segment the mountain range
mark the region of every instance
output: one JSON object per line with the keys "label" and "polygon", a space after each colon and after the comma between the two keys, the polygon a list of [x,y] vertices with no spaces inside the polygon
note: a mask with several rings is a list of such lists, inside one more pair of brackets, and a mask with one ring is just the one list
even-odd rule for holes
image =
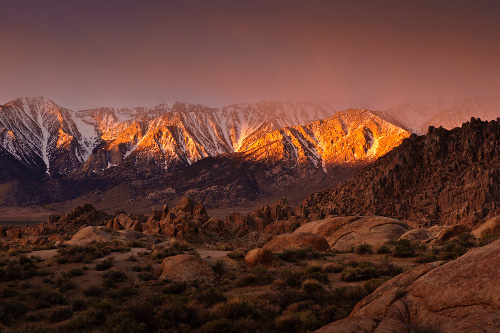
{"label": "mountain range", "polygon": [[373,111],[362,109],[337,110],[325,103],[301,102],[268,102],[236,104],[218,108],[183,103],[161,104],[153,107],[123,108],[100,108],[82,111],[68,110],[43,97],[35,98],[19,98],[0,107],[0,198],[0,205],[39,203],[64,200],[93,191],[107,191],[127,181],[134,184],[130,199],[163,200],[173,194],[178,195],[190,191],[199,196],[205,204],[219,205],[241,202],[241,197],[252,200],[264,193],[270,193],[284,187],[302,182],[318,182],[325,186],[330,186],[349,177],[354,170],[375,160],[390,151],[412,133],[423,134],[427,125],[454,128],[473,116],[493,120],[498,114],[500,99],[488,97],[458,100],[454,102],[406,103],[384,111]]}

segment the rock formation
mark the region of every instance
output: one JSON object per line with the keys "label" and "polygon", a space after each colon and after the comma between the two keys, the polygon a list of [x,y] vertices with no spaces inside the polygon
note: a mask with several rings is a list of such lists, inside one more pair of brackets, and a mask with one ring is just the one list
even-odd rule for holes
{"label": "rock formation", "polygon": [[431,128],[426,136],[413,135],[396,148],[359,172],[350,180],[335,188],[310,195],[301,206],[304,215],[320,213],[322,217],[333,215],[375,214],[403,220],[414,221],[421,225],[444,224],[464,224],[475,226],[492,217],[500,214],[500,120],[485,122],[473,118],[460,128],[450,130]]}
{"label": "rock formation", "polygon": [[293,233],[307,232],[311,232],[325,237],[331,247],[336,250],[342,251],[346,251],[353,247],[364,243],[370,245],[375,249],[380,247],[386,242],[398,238],[410,229],[405,223],[394,219],[377,216],[369,217],[358,216],[354,217],[340,217],[311,222],[304,224]]}
{"label": "rock formation", "polygon": [[331,332],[411,332],[415,331],[458,332],[497,332],[500,325],[500,286],[498,279],[500,268],[498,261],[500,257],[500,239],[491,244],[472,250],[456,260],[446,263],[438,262],[421,265],[388,281],[356,305],[349,317],[335,322],[315,332]]}
{"label": "rock formation", "polygon": [[317,251],[324,251],[330,248],[328,243],[325,238],[319,235],[311,233],[291,233],[279,235],[274,238],[264,245],[263,248],[275,253],[283,252],[284,250],[291,249],[310,248]]}

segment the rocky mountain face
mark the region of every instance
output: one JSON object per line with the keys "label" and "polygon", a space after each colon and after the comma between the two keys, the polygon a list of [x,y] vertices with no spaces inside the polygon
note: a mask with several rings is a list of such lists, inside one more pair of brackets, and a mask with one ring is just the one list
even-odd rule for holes
{"label": "rocky mountain face", "polygon": [[329,168],[341,165],[354,165],[366,163],[375,160],[400,144],[402,140],[410,135],[410,133],[378,116],[377,113],[364,109],[351,109],[337,113],[334,117],[318,121],[302,126],[293,126],[282,128],[267,134],[261,139],[249,146],[246,153],[252,160],[273,161],[287,161],[310,168],[322,168],[326,174]]}
{"label": "rocky mountain face", "polygon": [[451,130],[431,128],[426,136],[412,135],[403,141],[401,145],[360,171],[349,181],[335,188],[310,195],[302,205],[303,215],[311,214],[311,220],[330,214],[334,215],[373,214],[413,221],[420,225],[441,224],[464,224],[475,225],[489,218],[500,214],[500,118],[494,121],[481,121],[473,118],[460,128]]}
{"label": "rocky mountain face", "polygon": [[[265,102],[254,104],[238,104],[217,108],[179,103],[158,105],[152,108],[121,109],[105,108],[76,112],[64,109],[43,98],[23,98],[4,105],[1,111],[2,131],[3,177],[0,192],[19,194],[5,199],[2,204],[48,202],[62,200],[95,190],[105,191],[116,186],[132,185],[128,194],[132,198],[164,200],[174,195],[189,195],[207,205],[235,204],[254,199],[263,191],[272,192],[306,178],[315,182],[332,185],[348,176],[353,169],[372,161],[396,146],[410,133],[394,125],[369,110],[348,110],[331,117],[335,112],[331,107],[318,103],[278,102]],[[35,180],[26,182],[28,176]],[[21,180],[12,185],[11,180]]]}
{"label": "rocky mountain face", "polygon": [[138,169],[148,173],[153,165],[161,169],[172,169],[180,165],[188,165],[205,157],[245,150],[247,146],[257,140],[264,134],[282,127],[303,124],[316,120],[327,118],[335,112],[327,105],[315,103],[275,102],[264,102],[256,104],[240,104],[217,108],[179,103],[163,104],[150,108],[121,109],[105,108],[76,112],[61,108],[51,101],[44,98],[21,98],[2,106],[0,111],[1,147],[19,162],[35,172],[47,173],[51,178],[69,174],[101,174],[106,170],[118,165],[129,157]]}
{"label": "rocky mountain face", "polygon": [[482,120],[494,120],[500,116],[500,97],[475,97],[473,98],[465,98],[452,101],[435,101],[420,103],[407,102],[389,109],[384,112],[387,116],[391,117],[393,123],[398,125],[419,135],[426,134],[430,126],[452,129],[460,126],[472,117],[478,118]]}
{"label": "rocky mountain face", "polygon": [[95,134],[90,132],[88,124],[82,121],[76,112],[64,109],[58,106],[51,101],[44,98],[23,98],[14,101],[0,107],[0,144],[2,153],[34,174],[47,174],[53,177],[67,174],[76,168],[89,157],[96,142]]}

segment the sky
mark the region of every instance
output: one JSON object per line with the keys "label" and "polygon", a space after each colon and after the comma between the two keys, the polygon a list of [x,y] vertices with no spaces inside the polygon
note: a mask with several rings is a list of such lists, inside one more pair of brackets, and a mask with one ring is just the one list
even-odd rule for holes
{"label": "sky", "polygon": [[223,0],[118,0],[0,0],[0,105],[23,96],[44,96],[67,108],[79,110],[102,106],[132,107],[179,101],[214,106],[269,100],[327,101],[339,109],[351,106],[382,109],[407,101],[447,100],[465,97],[500,95],[500,1],[472,0],[400,0],[396,1],[358,0],[249,1]]}

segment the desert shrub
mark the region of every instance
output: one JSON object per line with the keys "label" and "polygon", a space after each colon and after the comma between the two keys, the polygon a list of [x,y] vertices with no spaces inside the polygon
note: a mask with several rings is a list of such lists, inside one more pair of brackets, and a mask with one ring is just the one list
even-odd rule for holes
{"label": "desert shrub", "polygon": [[241,249],[236,249],[231,252],[227,254],[228,257],[234,260],[242,260],[245,256],[246,252],[245,250],[240,248]]}
{"label": "desert shrub", "polygon": [[74,268],[76,269],[72,269],[66,274],[71,277],[82,276],[84,275],[84,271],[83,270],[79,268]]}
{"label": "desert shrub", "polygon": [[453,260],[466,253],[468,250],[476,245],[474,236],[469,233],[462,233],[456,238],[448,241],[444,244],[444,248],[443,259],[448,260]]}
{"label": "desert shrub", "polygon": [[138,322],[133,319],[122,313],[114,313],[109,316],[106,320],[104,328],[104,332],[115,333],[133,333],[150,332],[147,326],[143,323]]}
{"label": "desert shrub", "polygon": [[316,259],[321,257],[322,255],[321,253],[314,250],[310,248],[293,248],[291,249],[286,249],[281,253],[278,254],[278,257],[282,260],[290,262],[295,262],[307,259]]}
{"label": "desert shrub", "polygon": [[187,252],[194,251],[194,248],[189,244],[185,242],[177,241],[173,242],[171,246],[161,249],[156,249],[152,251],[152,255],[153,259],[157,259],[161,260],[166,258],[167,257],[173,256]]}
{"label": "desert shrub", "polygon": [[318,266],[308,266],[305,273],[307,279],[313,279],[324,284],[328,283],[329,281],[328,274],[324,271],[322,267]]}
{"label": "desert shrub", "polygon": [[220,244],[217,249],[219,250],[217,251],[232,251],[234,250],[234,246],[233,245],[228,243],[223,243],[225,244]]}
{"label": "desert shrub", "polygon": [[135,265],[131,267],[131,270],[135,272],[141,272],[143,270],[141,266],[139,265]]}
{"label": "desert shrub", "polygon": [[365,280],[374,278],[378,276],[377,271],[372,265],[360,265],[355,267],[349,266],[345,267],[341,274],[341,278],[343,281],[350,282],[354,281]]}
{"label": "desert shrub", "polygon": [[393,264],[390,260],[383,260],[381,264],[375,265],[376,268],[379,276],[395,276],[402,273],[403,269],[402,268],[398,266]]}
{"label": "desert shrub", "polygon": [[71,281],[67,276],[61,276],[55,282],[57,287],[58,287],[60,292],[65,292],[63,291],[71,290],[76,288],[76,284]]}
{"label": "desert shrub", "polygon": [[416,256],[416,246],[406,239],[398,239],[400,240],[392,241],[394,248],[392,252],[393,256],[398,257],[407,258]]}
{"label": "desert shrub", "polygon": [[7,288],[1,290],[0,293],[0,299],[5,299],[14,297],[18,295],[19,293],[17,290],[11,287],[7,287]]}
{"label": "desert shrub", "polygon": [[91,286],[83,290],[83,292],[84,296],[89,297],[100,297],[103,291],[101,287],[97,286]]}
{"label": "desert shrub", "polygon": [[280,273],[280,282],[283,287],[290,287],[295,288],[300,287],[305,278],[304,274],[302,272],[287,270],[285,270]]}
{"label": "desert shrub", "polygon": [[98,317],[94,316],[95,311],[89,309],[80,312],[76,314],[63,326],[65,330],[69,332],[82,331],[86,331],[90,332],[94,330],[96,326],[102,324]]}
{"label": "desert shrub", "polygon": [[103,277],[104,279],[108,279],[118,283],[118,282],[122,282],[128,279],[128,277],[124,272],[116,270],[112,270],[104,274]]}
{"label": "desert shrub", "polygon": [[398,266],[394,265],[388,261],[383,261],[380,265],[375,265],[369,262],[365,261],[361,262],[351,261],[345,267],[341,274],[341,280],[349,282],[355,281],[366,280],[376,278],[382,276],[394,276],[399,274],[402,272],[402,268]]}
{"label": "desert shrub", "polygon": [[68,302],[65,296],[61,293],[48,290],[44,289],[38,289],[29,293],[30,296],[38,300],[34,307],[38,308],[44,308],[49,307],[53,305],[64,305]]}
{"label": "desert shrub", "polygon": [[33,259],[28,257],[25,255],[21,255],[18,260],[21,265],[28,264],[34,263],[33,262],[34,260]]}
{"label": "desert shrub", "polygon": [[155,309],[153,303],[147,300],[138,300],[130,303],[122,309],[123,317],[130,318],[134,322],[142,327],[146,327],[148,331],[153,331],[158,329],[158,323],[155,317]]}
{"label": "desert shrub", "polygon": [[226,302],[227,298],[219,289],[214,287],[211,287],[205,290],[204,290],[196,297],[197,301],[206,306],[211,306],[217,303]]}
{"label": "desert shrub", "polygon": [[140,261],[133,255],[130,255],[128,259],[128,261],[136,262]]}
{"label": "desert shrub", "polygon": [[73,315],[73,312],[71,308],[63,307],[65,308],[58,308],[54,310],[49,314],[48,319],[51,323],[56,323],[70,319]]}
{"label": "desert shrub", "polygon": [[179,331],[175,329],[183,325],[189,325],[189,327],[200,327],[205,321],[203,317],[207,314],[203,309],[196,308],[181,301],[181,300],[173,298],[168,301],[170,302],[165,302],[163,306],[159,309],[159,313],[157,317],[159,326],[165,330]]}
{"label": "desert shrub", "polygon": [[437,256],[433,254],[425,253],[421,253],[423,254],[419,254],[415,260],[418,263],[426,263],[436,261],[438,260]]}
{"label": "desert shrub", "polygon": [[277,306],[281,309],[285,309],[291,304],[300,302],[306,300],[307,298],[303,292],[299,290],[292,288],[276,288],[269,293],[261,297],[266,301],[273,305]]}
{"label": "desert shrub", "polygon": [[219,274],[223,274],[225,271],[225,266],[223,261],[219,259],[219,260],[216,261],[213,267],[212,267],[215,273],[221,275]]}
{"label": "desert shrub", "polygon": [[372,252],[372,246],[368,244],[364,243],[363,244],[357,245],[354,250],[354,253],[357,254],[371,254]]}
{"label": "desert shrub", "polygon": [[18,301],[12,300],[0,300],[0,323],[6,324],[10,324],[11,320],[24,316],[28,311],[28,307],[23,303]]}
{"label": "desert shrub", "polygon": [[272,283],[274,279],[267,269],[261,265],[259,265],[251,270],[251,272],[243,275],[237,279],[236,284],[238,287],[253,286],[266,285]]}
{"label": "desert shrub", "polygon": [[363,286],[367,293],[369,294],[376,290],[377,288],[390,279],[390,277],[386,276],[384,276],[379,278],[373,279],[365,283]]}
{"label": "desert shrub", "polygon": [[259,314],[255,306],[253,306],[247,302],[238,300],[230,300],[230,301],[222,303],[217,304],[214,308],[213,312],[216,316],[220,318],[233,319],[245,318],[250,317],[248,318],[258,319]]}
{"label": "desert shrub", "polygon": [[135,240],[130,240],[126,242],[125,245],[128,248],[146,248],[147,246],[147,244],[143,242]]}
{"label": "desert shrub", "polygon": [[122,299],[126,297],[137,295],[139,294],[139,291],[136,289],[129,286],[127,287],[122,287],[116,291],[110,291],[109,293],[109,297],[113,299]]}
{"label": "desert shrub", "polygon": [[343,265],[336,263],[330,263],[323,266],[323,271],[329,273],[340,273],[343,269],[344,268]]}
{"label": "desert shrub", "polygon": [[97,243],[81,246],[77,245],[67,246],[62,246],[58,248],[57,253],[56,259],[58,263],[62,264],[69,263],[80,263],[82,262],[89,263],[96,259],[101,258],[105,256],[110,254],[112,249],[104,243]]}
{"label": "desert shrub", "polygon": [[305,292],[311,294],[309,293],[318,292],[323,292],[325,289],[323,285],[319,282],[317,280],[311,279],[307,279],[302,283],[302,287]]}
{"label": "desert shrub", "polygon": [[187,288],[188,287],[188,283],[183,281],[181,282],[172,282],[170,283],[162,289],[162,292],[166,294],[174,294],[178,295],[183,293]]}
{"label": "desert shrub", "polygon": [[377,254],[389,254],[391,253],[391,249],[390,246],[386,245],[383,245],[377,249]]}
{"label": "desert shrub", "polygon": [[113,265],[114,257],[110,257],[96,264],[95,269],[97,271],[104,271],[109,269],[114,266]]}
{"label": "desert shrub", "polygon": [[146,272],[142,272],[138,274],[138,278],[139,278],[143,281],[147,281],[156,280],[157,278],[157,277],[150,273]]}
{"label": "desert shrub", "polygon": [[18,260],[8,260],[4,261],[3,266],[0,270],[0,281],[11,281],[15,280],[28,279],[34,276],[38,275],[37,266],[33,262],[33,260],[25,256],[21,256]]}
{"label": "desert shrub", "polygon": [[81,299],[76,299],[71,302],[72,311],[75,312],[76,312],[84,310],[87,308],[87,303],[85,300]]}
{"label": "desert shrub", "polygon": [[108,316],[114,312],[114,307],[109,303],[104,301],[97,303],[93,306],[74,315],[63,327],[63,331],[95,331],[97,326],[102,326],[105,322]]}
{"label": "desert shrub", "polygon": [[304,332],[311,331],[315,329],[320,327],[320,323],[317,318],[316,314],[308,310],[296,312],[281,314],[275,321],[275,329],[281,332]]}
{"label": "desert shrub", "polygon": [[223,318],[210,321],[201,327],[201,332],[206,333],[214,333],[225,332],[229,333],[252,332],[262,332],[264,331],[261,325],[254,320],[247,318],[242,318],[234,320],[230,320]]}
{"label": "desert shrub", "polygon": [[500,235],[496,234],[488,234],[478,240],[477,245],[479,247],[487,245],[493,242],[498,239],[499,239]]}
{"label": "desert shrub", "polygon": [[41,313],[27,313],[26,316],[26,321],[29,323],[39,322],[45,318],[45,315]]}

